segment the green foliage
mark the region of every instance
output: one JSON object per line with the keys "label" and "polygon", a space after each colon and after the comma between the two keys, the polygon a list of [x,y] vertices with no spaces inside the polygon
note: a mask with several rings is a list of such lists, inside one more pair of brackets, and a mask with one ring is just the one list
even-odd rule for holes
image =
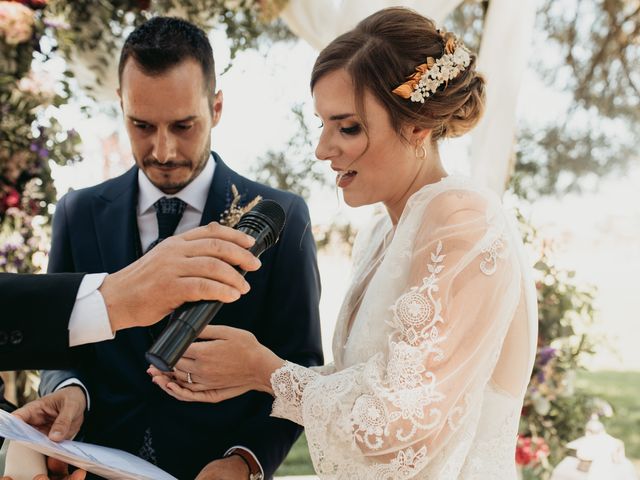
{"label": "green foliage", "polygon": [[567,453],[564,446],[570,441],[583,435],[585,426],[592,413],[602,414],[609,406],[603,401],[577,389],[575,383],[577,372],[582,371],[585,358],[595,352],[595,341],[589,333],[597,314],[593,304],[596,293],[594,288],[576,283],[573,272],[560,269],[553,262],[553,245],[540,237],[539,233],[520,217],[524,241],[538,253],[538,259],[534,266],[538,304],[538,350],[533,372],[528,388],[523,407],[519,433],[521,438],[532,439],[548,447],[548,457],[534,458],[524,454],[519,446],[517,457],[524,470],[525,478],[548,479],[552,466],[558,463]]}
{"label": "green foliage", "polygon": [[553,122],[542,126],[525,125],[518,142],[512,188],[520,195],[530,197],[596,188],[599,179],[611,174],[625,172],[628,167],[639,159],[640,133],[640,8],[638,2],[627,0],[571,0],[563,2],[541,0],[537,20],[536,38],[532,52],[532,65],[550,88],[567,94],[570,107],[558,111]]}
{"label": "green foliage", "polygon": [[[533,46],[530,52],[530,67],[548,87],[550,92],[566,94],[568,109],[558,105],[550,122],[539,126],[523,118],[517,140],[514,169],[509,187],[520,197],[534,199],[540,196],[595,189],[600,179],[610,175],[624,173],[630,165],[639,160],[640,137],[640,6],[635,0],[569,0],[561,2],[550,0],[539,0]],[[447,29],[460,33],[466,44],[475,50],[479,48],[488,1],[467,0],[444,22]]]}
{"label": "green foliage", "polygon": [[313,143],[309,127],[305,121],[302,105],[293,105],[292,112],[296,127],[295,132],[282,150],[276,152],[272,150],[266,152],[264,156],[258,160],[251,170],[256,179],[261,182],[276,188],[292,192],[308,199],[312,186],[328,186],[328,181],[326,176],[319,167],[319,162],[315,158]]}
{"label": "green foliage", "polygon": [[28,272],[39,271],[45,264],[45,253],[47,249],[51,206],[55,201],[56,195],[51,176],[49,162],[65,164],[79,160],[79,137],[74,130],[65,130],[55,118],[59,107],[68,101],[70,90],[67,78],[53,79],[42,70],[49,58],[39,42],[46,31],[42,10],[32,10],[20,4],[9,4],[14,19],[13,28],[23,34],[19,37],[13,36],[4,28],[6,36],[0,39],[0,63],[10,66],[0,77],[0,214],[0,270],[16,272]]}
{"label": "green foliage", "polygon": [[52,0],[48,7],[49,13],[63,19],[66,27],[55,30],[59,47],[68,59],[73,59],[76,52],[93,52],[94,60],[91,68],[97,72],[96,79],[100,84],[100,79],[106,68],[113,68],[113,60],[127,36],[133,28],[155,15],[167,15],[185,18],[207,31],[213,28],[222,28],[227,36],[232,61],[239,51],[251,48],[257,48],[260,44],[293,38],[292,34],[281,21],[274,21],[279,11],[286,5],[287,1],[283,0],[258,2],[254,0],[193,0],[189,1],[169,0],[120,0],[114,1],[98,0]]}

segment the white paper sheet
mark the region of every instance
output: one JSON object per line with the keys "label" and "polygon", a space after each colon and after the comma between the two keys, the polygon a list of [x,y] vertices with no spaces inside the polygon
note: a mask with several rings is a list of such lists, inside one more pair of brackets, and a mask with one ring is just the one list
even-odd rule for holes
{"label": "white paper sheet", "polygon": [[0,437],[26,445],[30,448],[48,456],[54,457],[110,480],[176,480],[175,478],[157,467],[137,457],[126,452],[110,448],[74,441],[53,442],[46,436],[16,417],[0,409]]}

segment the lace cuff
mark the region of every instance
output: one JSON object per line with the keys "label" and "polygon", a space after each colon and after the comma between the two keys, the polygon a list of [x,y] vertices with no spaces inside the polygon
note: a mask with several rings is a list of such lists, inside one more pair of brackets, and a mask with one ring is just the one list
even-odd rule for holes
{"label": "lace cuff", "polygon": [[304,426],[302,415],[302,399],[306,385],[321,374],[314,372],[308,368],[286,361],[284,365],[272,373],[270,380],[275,398],[272,408],[271,416],[287,419]]}

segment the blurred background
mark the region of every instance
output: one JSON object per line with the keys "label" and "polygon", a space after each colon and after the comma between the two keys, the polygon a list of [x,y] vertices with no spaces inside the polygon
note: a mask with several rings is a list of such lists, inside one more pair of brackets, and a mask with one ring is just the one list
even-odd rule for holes
{"label": "blurred background", "polygon": [[[472,176],[500,193],[520,223],[537,281],[540,316],[539,354],[522,415],[517,460],[524,478],[547,479],[560,460],[580,454],[566,444],[586,434],[587,421],[601,421],[609,434],[625,443],[626,455],[640,469],[640,299],[635,282],[640,269],[640,1],[636,0],[432,0],[411,1],[211,0],[135,0],[101,1],[26,0],[0,3],[0,271],[45,272],[51,220],[57,199],[67,191],[95,184],[124,172],[134,165],[116,98],[118,54],[124,38],[134,26],[155,14],[179,15],[194,21],[210,32],[224,104],[222,123],[212,131],[212,146],[233,169],[254,179],[304,195],[310,207],[323,284],[321,309],[325,355],[330,361],[333,324],[348,282],[349,254],[354,235],[378,206],[350,209],[340,200],[327,165],[315,161],[314,147],[319,131],[308,86],[310,72],[319,48],[378,8],[394,5],[411,6],[460,36],[469,48],[479,52],[479,67],[490,83],[487,116],[474,135],[444,142],[440,152],[450,172]],[[2,372],[14,401],[21,404],[36,395],[38,372]],[[303,437],[279,471],[283,476],[313,473]]]}

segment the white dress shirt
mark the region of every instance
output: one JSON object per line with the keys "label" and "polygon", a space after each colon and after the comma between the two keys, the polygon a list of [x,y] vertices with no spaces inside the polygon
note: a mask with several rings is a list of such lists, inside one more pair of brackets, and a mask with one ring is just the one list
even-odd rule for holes
{"label": "white dress shirt", "polygon": [[158,238],[158,225],[154,203],[163,197],[172,198],[178,198],[187,204],[181,219],[176,228],[175,234],[179,234],[199,226],[207,199],[215,169],[215,162],[211,156],[201,173],[190,183],[175,195],[167,195],[151,183],[147,176],[139,169],[138,174],[138,180],[139,192],[137,210],[137,221],[142,251],[145,252],[150,244]]}

